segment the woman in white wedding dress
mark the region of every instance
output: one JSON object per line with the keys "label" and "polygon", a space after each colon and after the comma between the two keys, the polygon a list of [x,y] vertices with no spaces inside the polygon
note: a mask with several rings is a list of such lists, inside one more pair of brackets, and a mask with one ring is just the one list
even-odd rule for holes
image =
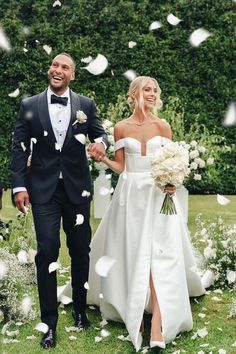
{"label": "woman in white wedding dress", "polygon": [[[160,89],[156,80],[149,77],[138,77],[130,84],[129,95],[129,103],[134,112],[129,118],[119,122],[114,128],[115,146],[115,157],[113,162],[106,157],[102,160],[107,166],[120,175],[112,200],[92,240],[90,258],[89,290],[87,303],[99,305],[104,319],[124,322],[137,352],[141,348],[144,310],[152,313],[150,340],[150,346],[164,348],[166,343],[173,341],[179,332],[191,330],[193,324],[189,296],[200,296],[205,292],[199,276],[195,273],[196,265],[187,229],[183,218],[178,200],[178,191],[173,187],[166,188],[165,192],[171,194],[176,193],[173,197],[178,215],[163,215],[160,211],[165,194],[154,185],[154,181],[151,175],[150,161],[160,148],[171,141],[171,129],[168,123],[158,118],[152,112],[152,108],[161,108]],[[106,277],[100,277],[95,271],[95,264],[102,256],[108,256],[116,261]]]}

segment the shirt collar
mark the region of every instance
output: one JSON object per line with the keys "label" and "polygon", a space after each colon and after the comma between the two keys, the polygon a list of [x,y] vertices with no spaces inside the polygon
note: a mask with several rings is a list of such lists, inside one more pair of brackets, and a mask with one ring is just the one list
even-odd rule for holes
{"label": "shirt collar", "polygon": [[[47,94],[48,101],[50,104],[51,100],[51,95],[53,94],[57,96],[51,89],[52,88],[48,87]],[[68,104],[70,104],[70,95],[69,88],[60,96],[58,97],[67,97],[68,99]]]}

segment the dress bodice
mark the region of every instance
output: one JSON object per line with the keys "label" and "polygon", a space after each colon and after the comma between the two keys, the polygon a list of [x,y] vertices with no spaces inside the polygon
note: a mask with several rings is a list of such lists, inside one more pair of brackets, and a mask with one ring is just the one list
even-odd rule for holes
{"label": "dress bodice", "polygon": [[115,151],[121,148],[124,148],[125,156],[125,163],[127,172],[150,172],[150,162],[153,157],[158,153],[158,149],[167,144],[172,140],[165,137],[159,136],[154,136],[146,142],[146,155],[141,155],[141,149],[142,145],[140,141],[132,137],[128,137],[118,140],[115,144]]}

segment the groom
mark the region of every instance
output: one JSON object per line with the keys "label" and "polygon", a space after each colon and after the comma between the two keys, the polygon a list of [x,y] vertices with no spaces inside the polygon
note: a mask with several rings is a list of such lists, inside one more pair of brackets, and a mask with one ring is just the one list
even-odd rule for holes
{"label": "groom", "polygon": [[38,287],[41,315],[41,320],[48,325],[48,332],[42,336],[41,346],[46,349],[56,346],[56,328],[58,316],[56,271],[49,272],[49,265],[58,259],[60,244],[60,228],[61,218],[71,259],[71,264],[73,308],[73,315],[75,323],[79,330],[88,329],[89,323],[85,310],[86,306],[86,290],[84,286],[88,279],[90,243],[91,238],[90,215],[90,204],[92,193],[92,187],[89,167],[86,154],[85,143],[87,135],[92,143],[89,146],[89,152],[96,161],[100,161],[105,155],[105,149],[108,145],[107,136],[98,119],[94,101],[86,97],[80,96],[69,89],[69,84],[75,77],[75,63],[72,57],[66,53],[61,53],[54,58],[48,71],[49,86],[44,92],[23,100],[20,107],[19,116],[14,132],[12,156],[12,176],[14,200],[17,208],[25,214],[27,205],[31,202],[37,241],[37,254],[35,259],[37,270]]}

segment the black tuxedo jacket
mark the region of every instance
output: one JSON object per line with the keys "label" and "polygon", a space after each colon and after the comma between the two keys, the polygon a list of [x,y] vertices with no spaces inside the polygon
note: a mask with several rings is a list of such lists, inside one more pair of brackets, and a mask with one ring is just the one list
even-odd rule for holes
{"label": "black tuxedo jacket", "polygon": [[[12,161],[12,188],[21,187],[26,187],[29,194],[31,203],[45,203],[50,200],[57,186],[60,172],[62,172],[65,189],[70,200],[74,204],[79,204],[83,202],[82,192],[85,190],[92,193],[92,185],[88,162],[86,154],[85,145],[79,142],[74,135],[81,134],[87,135],[92,143],[95,138],[101,137],[108,147],[108,141],[107,136],[96,114],[96,109],[94,101],[86,97],[78,95],[70,89],[71,109],[71,118],[66,137],[61,151],[55,149],[56,140],[50,120],[47,99],[47,90],[40,94],[23,100],[20,108],[18,120],[16,124],[13,138]],[[87,116],[87,122],[72,124],[76,119],[76,111],[82,110]],[[30,153],[30,139],[35,137],[36,141],[33,146],[31,166],[27,168],[27,160]]]}

